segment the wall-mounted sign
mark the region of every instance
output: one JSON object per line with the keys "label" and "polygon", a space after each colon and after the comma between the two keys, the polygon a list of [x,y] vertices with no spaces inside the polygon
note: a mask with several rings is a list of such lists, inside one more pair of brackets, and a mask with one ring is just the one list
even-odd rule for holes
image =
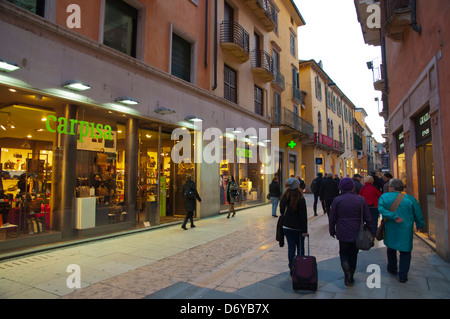
{"label": "wall-mounted sign", "polygon": [[[57,132],[61,134],[66,134],[75,135],[75,128],[77,124],[79,126],[78,133],[78,141],[82,143],[85,136],[86,137],[99,139],[103,139],[112,140],[112,135],[111,126],[107,125],[97,124],[85,121],[79,121],[75,119],[67,119],[63,117],[55,118],[57,117],[53,115],[48,115],[46,121],[46,127],[49,132]],[[55,129],[52,126],[51,122],[58,123]]]}
{"label": "wall-mounted sign", "polygon": [[426,108],[414,118],[415,124],[416,142],[416,146],[419,146],[428,142],[431,141],[432,137],[431,130],[431,119],[429,113],[429,107]]}
{"label": "wall-mounted sign", "polygon": [[396,151],[397,155],[401,154],[405,152],[404,147],[404,137],[403,130],[400,131],[400,132],[394,135],[395,136],[396,146]]}
{"label": "wall-mounted sign", "polygon": [[315,161],[316,165],[322,165],[323,163],[323,159],[319,157],[320,158],[315,158]]}
{"label": "wall-mounted sign", "polygon": [[111,126],[84,121],[79,121],[75,119],[67,119],[63,117],[58,118],[53,115],[48,115],[46,121],[46,128],[49,132],[56,133],[73,135],[77,134],[77,149],[82,150],[97,151],[112,152],[116,152],[116,144],[117,135],[115,131],[112,131]]}

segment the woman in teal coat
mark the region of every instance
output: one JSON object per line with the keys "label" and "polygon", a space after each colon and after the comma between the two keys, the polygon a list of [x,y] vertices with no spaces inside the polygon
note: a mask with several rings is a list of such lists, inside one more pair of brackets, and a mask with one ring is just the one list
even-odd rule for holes
{"label": "woman in teal coat", "polygon": [[[396,210],[392,213],[389,209],[397,197],[404,188],[402,181],[398,179],[392,179],[389,184],[389,192],[382,195],[379,200],[378,206],[378,210],[385,220],[385,230],[384,243],[387,247],[387,257],[388,261],[387,270],[391,273],[399,276],[399,281],[403,283],[406,282],[411,260],[411,252],[413,247],[414,223],[419,230],[426,226],[425,224],[421,209],[418,202],[413,196],[406,194]],[[397,269],[397,251],[400,251],[400,257],[399,266]]]}

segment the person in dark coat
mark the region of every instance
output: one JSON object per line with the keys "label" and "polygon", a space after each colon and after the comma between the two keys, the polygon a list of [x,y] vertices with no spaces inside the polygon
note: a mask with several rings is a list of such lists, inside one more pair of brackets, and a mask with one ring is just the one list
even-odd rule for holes
{"label": "person in dark coat", "polygon": [[355,187],[354,192],[358,195],[363,185],[361,183],[362,176],[358,174],[354,174],[353,179],[353,180]]}
{"label": "person in dark coat", "polygon": [[283,223],[283,230],[288,246],[288,252],[289,268],[292,271],[294,255],[305,255],[304,242],[304,238],[308,236],[307,213],[306,201],[299,187],[300,184],[297,178],[289,178],[286,182],[286,187],[287,187],[280,200],[280,214],[284,214]]}
{"label": "person in dark coat", "polygon": [[342,194],[334,199],[329,217],[329,230],[330,236],[335,237],[339,242],[339,253],[341,264],[345,278],[344,282],[346,286],[352,285],[354,282],[353,276],[356,269],[358,249],[356,246],[356,238],[360,228],[361,222],[361,205],[363,209],[363,220],[371,233],[375,236],[375,229],[372,224],[371,215],[366,200],[361,196],[357,195],[354,191],[354,181],[350,178],[342,178],[339,185]]}
{"label": "person in dark coat", "polygon": [[234,205],[235,205],[235,203],[239,201],[239,193],[238,186],[234,179],[233,175],[230,175],[227,182],[227,200],[229,203],[229,211],[227,217],[228,218],[229,218],[231,213],[233,213],[231,217],[234,217],[236,213]]}
{"label": "person in dark coat", "polygon": [[278,180],[278,176],[274,176],[273,180],[269,186],[269,196],[272,203],[272,215],[273,217],[277,217],[277,213],[276,213],[280,198],[281,193],[280,186]]}
{"label": "person in dark coat", "polygon": [[186,183],[182,186],[182,191],[184,198],[185,205],[185,209],[187,213],[183,223],[181,227],[182,229],[187,230],[186,225],[189,219],[191,223],[191,228],[195,227],[193,219],[194,212],[196,208],[196,199],[201,203],[201,199],[196,189],[195,183],[192,180],[192,175],[188,174],[186,179]]}
{"label": "person in dark coat", "polygon": [[339,195],[339,191],[338,184],[334,181],[333,176],[332,174],[328,174],[326,179],[325,180],[322,184],[320,191],[320,196],[321,200],[324,200],[325,204],[325,211],[329,216],[331,205],[335,197]]}
{"label": "person in dark coat", "polygon": [[[322,185],[323,181],[323,177],[322,173],[318,172],[317,176],[312,182],[310,188],[314,195],[314,202],[313,204],[314,216],[317,216],[317,204],[319,200],[320,193],[320,189]],[[324,212],[325,212],[325,208],[323,200],[320,200]]]}

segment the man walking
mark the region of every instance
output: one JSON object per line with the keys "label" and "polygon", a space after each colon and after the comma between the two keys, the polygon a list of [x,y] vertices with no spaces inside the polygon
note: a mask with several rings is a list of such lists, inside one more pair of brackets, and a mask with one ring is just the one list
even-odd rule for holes
{"label": "man walking", "polygon": [[[313,204],[314,216],[318,216],[317,211],[317,203],[319,199],[320,195],[320,189],[322,185],[323,181],[323,177],[322,173],[318,172],[317,176],[312,182],[310,188],[314,195],[314,202]],[[324,203],[321,199],[321,204],[324,212],[325,212],[325,208]]]}
{"label": "man walking", "polygon": [[325,204],[325,212],[329,215],[331,207],[331,205],[335,197],[339,195],[339,191],[338,184],[337,185],[333,178],[333,174],[329,173],[327,176],[321,187],[320,194],[320,198],[324,200]]}

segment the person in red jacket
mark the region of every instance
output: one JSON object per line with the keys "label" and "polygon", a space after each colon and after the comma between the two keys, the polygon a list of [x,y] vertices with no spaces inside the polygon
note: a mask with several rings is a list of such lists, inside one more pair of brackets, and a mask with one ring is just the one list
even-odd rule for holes
{"label": "person in red jacket", "polygon": [[358,194],[362,196],[366,199],[367,204],[368,204],[371,215],[374,228],[376,230],[378,226],[378,218],[379,214],[378,209],[378,200],[382,194],[373,184],[374,180],[372,176],[367,176],[364,180],[365,183]]}

